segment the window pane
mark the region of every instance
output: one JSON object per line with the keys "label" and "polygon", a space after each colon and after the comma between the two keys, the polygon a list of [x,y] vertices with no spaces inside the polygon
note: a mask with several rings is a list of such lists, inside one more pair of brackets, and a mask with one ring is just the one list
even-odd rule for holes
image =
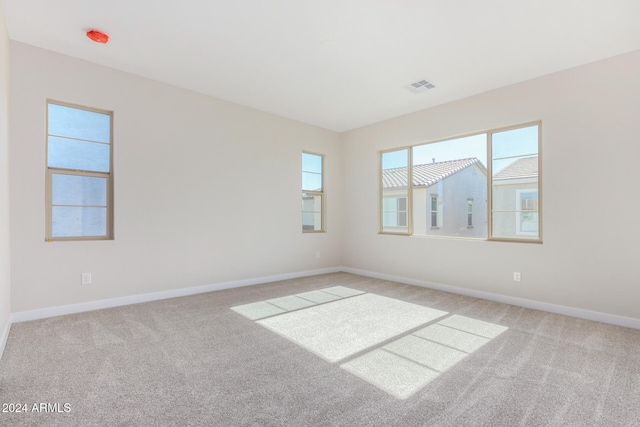
{"label": "window pane", "polygon": [[82,236],[86,237],[93,236],[106,236],[106,208],[65,207],[55,206],[52,209],[52,237],[71,237]]}
{"label": "window pane", "polygon": [[528,158],[537,160],[528,164],[529,167],[535,167],[536,176],[537,174],[538,136],[538,125],[529,127],[516,129],[492,134],[492,168],[494,177],[503,170],[509,168],[516,160]]}
{"label": "window pane", "polygon": [[322,176],[319,174],[311,172],[306,172],[302,171],[302,190],[311,191],[322,191]]}
{"label": "window pane", "polygon": [[398,217],[397,212],[383,212],[382,217],[383,223],[383,227],[396,227],[399,225],[398,222]]}
{"label": "window pane", "polygon": [[[481,134],[415,146],[412,154],[413,166],[413,204],[412,209],[414,235],[421,235],[482,238],[487,238],[487,168],[487,134]],[[469,199],[474,199],[477,206],[477,217],[473,219],[474,227],[469,229]]]}
{"label": "window pane", "polygon": [[492,237],[524,239],[539,239],[539,224],[538,201],[539,186],[538,175],[538,125],[496,133],[492,134],[492,216]]}
{"label": "window pane", "polygon": [[517,234],[535,234],[537,237],[538,229],[538,211],[529,211],[525,212],[520,212],[520,220],[518,225]]}
{"label": "window pane", "polygon": [[302,170],[308,172],[313,172],[318,174],[322,174],[322,156],[306,153],[302,153]]}
{"label": "window pane", "polygon": [[110,143],[110,115],[64,106],[48,103],[48,134],[99,142]]}
{"label": "window pane", "polygon": [[397,209],[397,200],[399,199],[392,197],[385,197],[387,198],[383,198],[383,212],[395,212]]}
{"label": "window pane", "polygon": [[[323,179],[322,175],[323,169],[323,156],[314,154],[306,153],[302,152],[302,231],[323,231],[323,219],[322,215],[323,209],[322,205],[323,191]],[[315,193],[306,193],[306,191],[310,191]]]}
{"label": "window pane", "polygon": [[52,174],[52,205],[59,205],[94,206],[107,206],[107,178],[93,177],[63,174]]}
{"label": "window pane", "polygon": [[408,224],[406,212],[407,208],[408,188],[408,149],[404,149],[381,154],[382,172],[382,199],[381,203],[382,213],[382,231],[387,232],[408,233]]}
{"label": "window pane", "polygon": [[406,227],[407,225],[407,212],[399,212],[397,216],[398,220],[398,226]]}
{"label": "window pane", "polygon": [[48,141],[48,166],[52,167],[79,170],[87,171],[110,172],[110,146],[106,144],[87,142],[49,136]]}
{"label": "window pane", "polygon": [[531,239],[539,239],[538,226],[538,212],[494,212],[492,225],[493,237],[504,238]]}
{"label": "window pane", "polygon": [[313,194],[303,193],[302,196],[302,231],[322,231],[322,196]]}

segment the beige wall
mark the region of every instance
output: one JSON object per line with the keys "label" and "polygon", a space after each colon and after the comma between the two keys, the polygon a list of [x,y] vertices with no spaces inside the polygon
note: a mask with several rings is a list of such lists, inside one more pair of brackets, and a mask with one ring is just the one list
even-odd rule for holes
{"label": "beige wall", "polygon": [[[637,226],[640,203],[637,186],[640,155],[640,50],[630,53],[362,128],[343,134],[345,174],[345,235],[343,241],[343,265],[353,268],[486,292],[640,319],[640,265],[637,261],[639,233]],[[519,124],[542,119],[544,244],[525,244],[378,235],[378,159],[378,151],[500,127]],[[522,283],[511,281],[514,270],[522,273]]]}
{"label": "beige wall", "polygon": [[2,354],[3,340],[8,327],[11,314],[10,298],[11,294],[10,281],[10,271],[9,238],[10,234],[9,217],[9,173],[8,150],[9,132],[8,128],[9,116],[8,112],[9,74],[9,44],[3,11],[0,6],[0,355]]}
{"label": "beige wall", "polygon": [[[339,134],[19,43],[11,42],[11,163],[12,311],[16,312],[182,288],[339,266],[341,258],[341,154]],[[45,127],[46,98],[114,111],[115,241],[44,243]],[[304,235],[301,231],[301,150],[325,154],[326,221],[328,233]],[[94,285],[80,286],[80,273],[92,272]]]}
{"label": "beige wall", "polygon": [[[636,261],[638,233],[634,227],[640,203],[635,186],[640,147],[636,142],[640,133],[640,51],[552,75],[348,132],[342,135],[18,43],[11,42],[11,60],[11,311],[17,312],[256,277],[342,266],[640,319],[636,301],[640,300],[640,264]],[[540,245],[379,235],[378,151],[536,120],[542,120],[543,160],[544,243]],[[114,111],[115,241],[44,243],[44,122],[46,98]],[[302,234],[300,228],[300,152],[304,150],[325,154],[327,234]],[[0,174],[0,317],[8,319],[9,286],[6,213],[6,175]],[[0,128],[0,171],[6,171],[7,128]],[[94,285],[80,286],[80,272],[93,272]],[[6,118],[6,91],[0,90],[0,118]],[[6,60],[8,43],[2,30],[1,56]],[[522,271],[522,283],[512,282],[512,271]],[[1,88],[6,88],[7,75],[0,74]],[[255,205],[268,207],[256,212]]]}

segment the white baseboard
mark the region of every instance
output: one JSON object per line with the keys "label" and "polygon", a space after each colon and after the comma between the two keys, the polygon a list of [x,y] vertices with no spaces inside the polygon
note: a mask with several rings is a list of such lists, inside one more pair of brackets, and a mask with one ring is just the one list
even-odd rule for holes
{"label": "white baseboard", "polygon": [[235,288],[271,282],[298,278],[342,271],[340,267],[329,268],[298,272],[233,281],[165,291],[88,302],[47,308],[13,313],[11,321],[15,323],[76,313],[146,302],[186,296],[226,289]]}
{"label": "white baseboard", "polygon": [[346,267],[329,268],[247,279],[151,293],[47,308],[13,313],[11,320],[0,338],[0,358],[8,336],[11,324],[26,321],[107,308],[185,296],[284,280],[337,272],[345,272],[363,276],[423,287],[468,296],[554,313],[632,328],[640,329],[640,319],[631,318],[610,314],[554,304],[480,291],[376,272]]}
{"label": "white baseboard", "polygon": [[423,287],[473,297],[538,310],[611,324],[632,328],[640,329],[640,319],[632,318],[582,309],[554,304],[520,298],[487,292],[434,283],[400,276],[391,275],[370,271],[344,267],[342,271],[363,276]]}
{"label": "white baseboard", "polygon": [[4,330],[0,336],[0,359],[2,358],[9,334],[12,322],[11,323],[11,318],[9,318]]}

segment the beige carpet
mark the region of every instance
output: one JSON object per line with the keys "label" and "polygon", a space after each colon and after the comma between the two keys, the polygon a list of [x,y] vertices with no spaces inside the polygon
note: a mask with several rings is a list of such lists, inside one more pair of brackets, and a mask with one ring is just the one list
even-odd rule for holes
{"label": "beige carpet", "polygon": [[[640,425],[640,331],[359,276],[337,273],[41,320],[13,325],[0,366],[0,403],[69,403],[69,413],[0,413],[0,426],[429,426],[634,426]],[[449,313],[333,364],[229,308],[282,298],[339,286]],[[455,348],[466,356],[441,358],[431,369],[439,374],[402,399],[346,370],[345,366],[368,354],[373,360],[402,354],[402,360],[413,362],[411,350],[425,344],[420,339]],[[466,332],[469,319],[509,328],[491,338],[491,328]],[[280,301],[284,315],[306,309]],[[338,302],[358,297],[335,295]],[[476,335],[473,340],[461,333]],[[333,303],[329,301],[308,307]]]}

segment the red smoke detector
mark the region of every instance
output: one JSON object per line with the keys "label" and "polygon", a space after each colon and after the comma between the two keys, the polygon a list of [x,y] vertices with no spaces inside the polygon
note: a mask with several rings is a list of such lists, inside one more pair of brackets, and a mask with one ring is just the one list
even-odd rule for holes
{"label": "red smoke detector", "polygon": [[86,33],[87,37],[94,41],[95,42],[105,44],[107,43],[109,39],[108,35],[98,31],[94,30],[91,30]]}

